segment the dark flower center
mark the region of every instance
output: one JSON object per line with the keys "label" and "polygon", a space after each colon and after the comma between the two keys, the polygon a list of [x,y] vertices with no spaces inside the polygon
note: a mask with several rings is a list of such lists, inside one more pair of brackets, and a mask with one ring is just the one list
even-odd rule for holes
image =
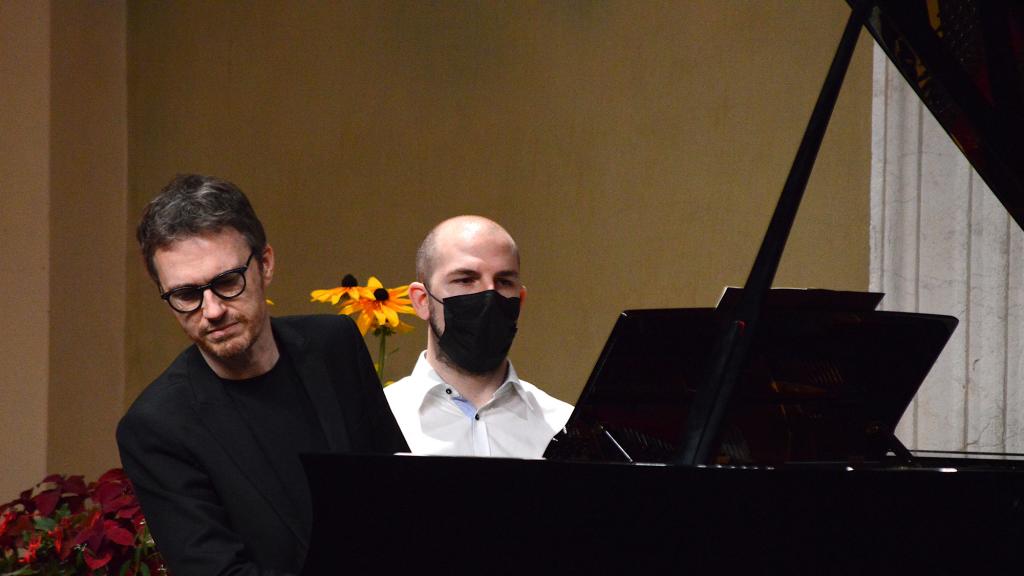
{"label": "dark flower center", "polygon": [[346,274],[343,278],[341,283],[342,287],[347,288],[358,286],[357,278],[350,274]]}
{"label": "dark flower center", "polygon": [[379,288],[374,291],[374,297],[376,301],[385,301],[389,299],[389,294],[387,290],[383,288]]}

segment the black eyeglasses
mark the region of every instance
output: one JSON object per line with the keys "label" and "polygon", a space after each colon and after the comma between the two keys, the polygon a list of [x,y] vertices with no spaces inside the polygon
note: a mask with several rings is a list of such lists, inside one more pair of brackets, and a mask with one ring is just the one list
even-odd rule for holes
{"label": "black eyeglasses", "polygon": [[209,289],[218,297],[223,300],[229,300],[237,297],[243,293],[246,287],[246,280],[245,275],[251,260],[256,252],[251,252],[244,266],[225,271],[214,277],[209,283],[199,286],[182,286],[159,295],[175,310],[182,313],[188,313],[199,309],[202,305],[205,291]]}

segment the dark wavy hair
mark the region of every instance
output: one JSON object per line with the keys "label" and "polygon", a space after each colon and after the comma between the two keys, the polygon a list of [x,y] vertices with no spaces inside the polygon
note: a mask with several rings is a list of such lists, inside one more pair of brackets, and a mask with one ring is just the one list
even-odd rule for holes
{"label": "dark wavy hair", "polygon": [[251,250],[258,255],[262,253],[267,243],[264,228],[246,196],[236,185],[228,181],[197,174],[182,174],[175,177],[146,207],[137,229],[136,234],[149,274],[156,283],[160,284],[153,260],[156,250],[178,240],[208,232],[214,232],[227,228],[234,228],[245,238]]}

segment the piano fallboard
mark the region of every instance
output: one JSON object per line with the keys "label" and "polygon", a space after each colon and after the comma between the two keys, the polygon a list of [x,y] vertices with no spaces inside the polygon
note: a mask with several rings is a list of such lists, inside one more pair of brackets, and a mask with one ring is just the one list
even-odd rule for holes
{"label": "piano fallboard", "polygon": [[304,457],[314,503],[314,529],[305,574],[332,574],[341,566],[354,573],[520,573],[609,574],[757,569],[758,573],[812,574],[914,573],[998,573],[1024,558],[1024,472],[996,461],[975,462],[971,468],[848,466],[840,464],[792,467],[692,467],[410,456],[316,455]]}

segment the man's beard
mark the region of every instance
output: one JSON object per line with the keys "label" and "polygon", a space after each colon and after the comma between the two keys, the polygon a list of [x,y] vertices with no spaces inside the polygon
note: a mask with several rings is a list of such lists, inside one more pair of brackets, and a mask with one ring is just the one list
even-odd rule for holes
{"label": "man's beard", "polygon": [[440,344],[441,337],[442,335],[437,325],[436,320],[439,305],[431,299],[428,302],[428,312],[429,310],[428,324],[437,344],[435,351],[435,355],[438,360],[453,370],[466,375],[477,377],[490,375],[505,369],[505,363],[500,364],[496,369],[481,371],[476,371],[465,368],[456,363],[444,350]]}
{"label": "man's beard", "polygon": [[249,319],[243,318],[241,319],[230,319],[226,324],[237,322],[237,328],[239,332],[224,340],[218,341],[212,341],[205,337],[199,339],[195,342],[205,353],[229,364],[244,362],[247,359],[254,344],[259,337],[262,326],[261,322],[254,323]]}

